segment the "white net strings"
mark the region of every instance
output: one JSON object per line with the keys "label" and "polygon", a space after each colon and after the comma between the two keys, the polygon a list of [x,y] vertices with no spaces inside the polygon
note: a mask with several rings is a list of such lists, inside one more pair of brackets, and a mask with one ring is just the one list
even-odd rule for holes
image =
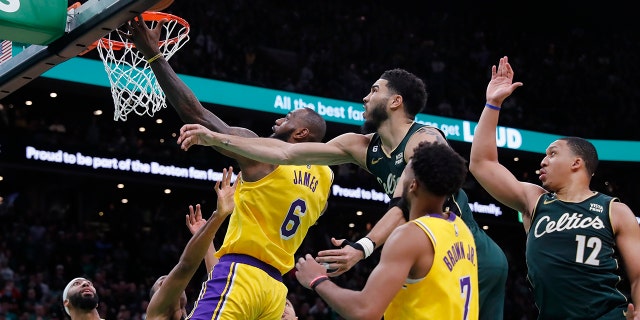
{"label": "white net strings", "polygon": [[[114,104],[114,121],[126,121],[128,114],[133,111],[141,116],[146,114],[151,117],[159,110],[166,107],[165,95],[158,83],[149,65],[141,52],[135,49],[134,45],[117,31],[113,31],[104,37],[109,41],[98,41],[97,49],[105,67],[111,87],[111,91]],[[188,33],[189,29],[176,20],[170,19],[164,25],[164,31],[161,36],[159,44],[160,51],[166,60],[170,59],[189,39]],[[120,50],[114,49],[113,41],[118,41],[124,43],[124,47]],[[154,28],[158,21],[146,21],[150,28]]]}

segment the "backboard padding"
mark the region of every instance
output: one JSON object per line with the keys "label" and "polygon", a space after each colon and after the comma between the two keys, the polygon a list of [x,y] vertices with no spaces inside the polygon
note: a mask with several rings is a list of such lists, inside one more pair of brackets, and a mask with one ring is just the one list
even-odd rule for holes
{"label": "backboard padding", "polygon": [[128,21],[155,5],[160,0],[89,0],[77,8],[70,11],[65,34],[47,46],[33,45],[29,46],[24,50],[0,66],[0,100],[48,70],[61,63],[82,53],[86,48],[105,35],[121,26]]}

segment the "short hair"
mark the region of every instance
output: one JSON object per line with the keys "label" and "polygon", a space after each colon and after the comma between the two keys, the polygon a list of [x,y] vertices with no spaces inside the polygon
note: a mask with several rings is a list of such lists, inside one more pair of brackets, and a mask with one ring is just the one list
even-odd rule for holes
{"label": "short hair", "polygon": [[151,299],[155,294],[160,287],[161,286],[156,286],[156,285],[161,279],[165,279],[168,275],[163,275],[159,277],[158,277],[154,283],[151,287],[149,291],[149,298]]}
{"label": "short hair", "polygon": [[592,143],[585,139],[579,137],[575,137],[565,137],[558,139],[566,142],[572,152],[577,156],[583,159],[585,163],[585,167],[589,176],[592,176],[595,172],[598,166],[599,162],[597,151],[595,147]]}
{"label": "short hair", "polygon": [[309,129],[309,138],[305,141],[312,142],[320,142],[323,140],[326,133],[326,122],[324,118],[314,110],[310,108],[303,108],[308,112],[303,112],[301,120],[305,127]]}
{"label": "short hair", "polygon": [[441,196],[450,195],[460,189],[465,180],[468,171],[467,166],[467,161],[455,151],[446,144],[434,143],[423,141],[414,150],[414,154],[411,159],[412,167],[416,178],[427,190],[436,195]]}
{"label": "short hair", "polygon": [[402,96],[405,113],[413,120],[417,114],[425,108],[428,96],[425,83],[417,76],[403,69],[396,68],[384,72],[380,78],[388,81],[387,86],[389,89]]}

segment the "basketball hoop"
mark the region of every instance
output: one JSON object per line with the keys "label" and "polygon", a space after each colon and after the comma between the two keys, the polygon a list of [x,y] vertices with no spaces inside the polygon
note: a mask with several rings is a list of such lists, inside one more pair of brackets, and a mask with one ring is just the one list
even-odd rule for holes
{"label": "basketball hoop", "polygon": [[[97,41],[96,45],[99,55],[103,62],[109,79],[115,108],[114,121],[126,121],[128,114],[132,111],[141,116],[145,114],[153,117],[155,113],[166,106],[165,94],[160,87],[154,74],[142,53],[135,49],[135,44],[115,30]],[[160,12],[145,12],[141,15],[150,28],[154,28],[163,18],[168,20],[164,25],[159,44],[160,51],[166,60],[170,59],[189,39],[188,35],[190,28],[188,22],[181,18],[171,14]]]}

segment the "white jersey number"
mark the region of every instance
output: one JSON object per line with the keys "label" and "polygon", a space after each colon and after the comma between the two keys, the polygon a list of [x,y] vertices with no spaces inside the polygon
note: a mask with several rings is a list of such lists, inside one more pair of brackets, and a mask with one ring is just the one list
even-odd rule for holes
{"label": "white jersey number", "polygon": [[[591,237],[587,239],[587,237],[583,235],[576,235],[577,248],[576,253],[576,262],[591,265],[596,266],[600,265],[600,261],[597,258],[600,251],[602,247],[602,242],[600,238],[596,237]],[[590,248],[592,249],[585,262],[584,258],[586,249],[586,248]]]}

